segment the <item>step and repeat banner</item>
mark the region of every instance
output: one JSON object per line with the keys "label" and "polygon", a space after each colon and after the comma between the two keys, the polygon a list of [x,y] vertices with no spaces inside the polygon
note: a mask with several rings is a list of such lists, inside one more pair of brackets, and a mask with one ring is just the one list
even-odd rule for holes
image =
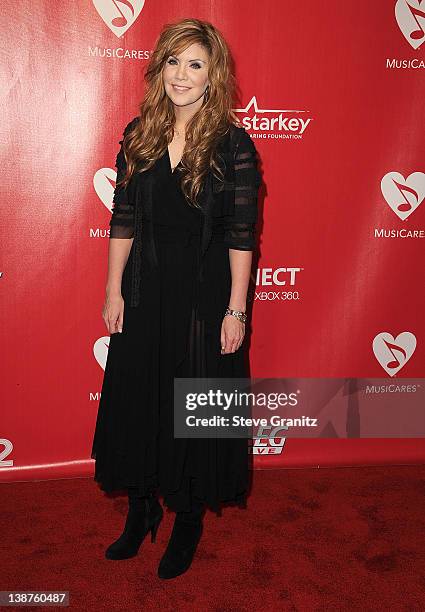
{"label": "step and repeat banner", "polygon": [[289,0],[192,2],[187,0],[20,0],[3,0],[0,9],[2,19],[1,120],[2,189],[0,286],[2,367],[0,441],[0,480],[15,480],[91,475],[94,467],[90,452],[109,340],[102,314],[106,279],[109,226],[116,175],[115,160],[124,127],[137,113],[144,91],[143,73],[162,26],[188,16],[210,21],[224,34],[234,58],[239,91],[233,107],[257,146],[263,178],[259,206],[258,243],[249,295],[253,301],[250,343],[250,375],[258,381],[278,377],[287,396],[308,389],[312,414],[320,423],[312,433],[294,438],[283,427],[254,426],[251,450],[256,468],[422,462],[425,458],[424,429],[425,325],[424,267],[425,209],[425,0],[327,0],[315,4]]}

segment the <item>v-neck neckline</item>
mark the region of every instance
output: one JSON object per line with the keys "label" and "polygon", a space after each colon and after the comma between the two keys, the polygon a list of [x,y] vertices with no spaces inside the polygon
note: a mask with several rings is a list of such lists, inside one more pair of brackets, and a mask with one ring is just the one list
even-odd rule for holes
{"label": "v-neck neckline", "polygon": [[172,174],[174,175],[175,171],[180,164],[181,162],[181,158],[177,165],[173,168],[172,169],[171,163],[171,159],[168,146],[167,144],[166,153],[168,162],[168,166],[171,173]]}

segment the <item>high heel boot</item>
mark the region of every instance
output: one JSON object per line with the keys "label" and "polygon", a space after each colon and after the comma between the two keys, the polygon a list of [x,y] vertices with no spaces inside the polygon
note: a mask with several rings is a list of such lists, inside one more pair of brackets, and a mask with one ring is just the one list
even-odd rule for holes
{"label": "high heel boot", "polygon": [[201,502],[191,501],[191,512],[177,512],[176,515],[173,528],[168,545],[158,567],[158,576],[162,579],[170,579],[182,574],[190,568],[196,549],[202,534],[203,528],[202,520],[205,508],[205,504]]}
{"label": "high heel boot", "polygon": [[149,531],[151,531],[151,541],[155,543],[156,533],[163,516],[163,510],[161,505],[153,492],[149,492],[147,496],[140,496],[136,494],[136,489],[133,487],[128,489],[129,508],[124,529],[119,538],[106,549],[105,556],[107,559],[120,560],[130,558],[137,555],[139,548]]}

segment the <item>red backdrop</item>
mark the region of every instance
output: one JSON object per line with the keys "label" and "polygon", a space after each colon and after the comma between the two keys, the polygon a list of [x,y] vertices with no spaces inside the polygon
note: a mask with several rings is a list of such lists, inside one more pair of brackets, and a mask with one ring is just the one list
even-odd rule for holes
{"label": "red backdrop", "polygon": [[[424,263],[423,250],[425,206],[424,130],[425,88],[424,74],[425,0],[361,0],[308,3],[291,0],[233,3],[224,1],[75,0],[67,3],[44,0],[3,1],[0,8],[3,25],[2,112],[1,131],[3,178],[1,285],[2,301],[2,399],[0,437],[0,478],[7,480],[92,474],[90,451],[109,338],[101,316],[106,278],[108,227],[115,174],[114,161],[125,124],[136,115],[143,92],[143,71],[163,23],[190,16],[210,20],[224,33],[235,59],[240,93],[235,106],[258,147],[264,181],[260,201],[260,243],[256,269],[250,357],[252,377],[329,377],[416,378],[425,377]],[[288,439],[277,455],[256,456],[256,467],[424,461],[424,439]],[[393,342],[400,366],[389,372],[384,348]]]}

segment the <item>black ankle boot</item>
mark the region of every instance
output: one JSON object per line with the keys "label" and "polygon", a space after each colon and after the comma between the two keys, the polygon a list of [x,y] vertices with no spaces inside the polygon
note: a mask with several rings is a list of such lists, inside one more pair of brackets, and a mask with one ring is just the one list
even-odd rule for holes
{"label": "black ankle boot", "polygon": [[159,578],[166,579],[173,578],[186,572],[190,567],[198,544],[202,534],[203,527],[202,520],[205,504],[192,501],[191,512],[178,512],[177,511],[171,536],[165,552],[160,562],[158,569],[158,574]]}
{"label": "black ankle boot", "polygon": [[163,516],[163,509],[153,492],[146,496],[138,496],[133,488],[128,490],[129,508],[125,525],[124,530],[120,537],[107,548],[105,553],[106,559],[120,560],[134,557],[138,552],[139,548],[149,531],[151,531],[151,541],[155,543],[156,533],[159,525]]}

